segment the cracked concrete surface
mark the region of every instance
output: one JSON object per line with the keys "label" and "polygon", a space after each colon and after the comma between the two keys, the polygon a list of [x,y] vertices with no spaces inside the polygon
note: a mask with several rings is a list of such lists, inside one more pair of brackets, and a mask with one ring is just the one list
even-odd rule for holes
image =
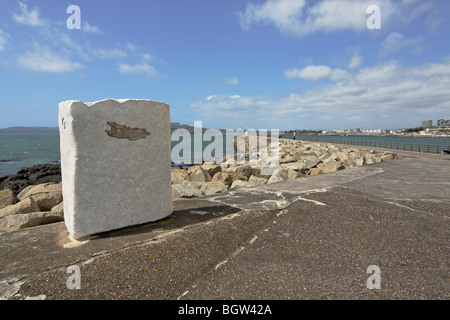
{"label": "cracked concrete surface", "polygon": [[[450,161],[443,159],[407,158],[331,173],[275,183],[254,188],[175,202],[173,215],[161,221],[107,233],[81,241],[70,239],[63,222],[0,235],[0,296],[11,299],[40,298],[55,299],[448,299],[448,226],[450,198]],[[378,265],[381,270],[381,290],[369,290],[366,286],[368,265]],[[81,290],[69,290],[66,285],[67,269],[71,265],[80,266]]]}

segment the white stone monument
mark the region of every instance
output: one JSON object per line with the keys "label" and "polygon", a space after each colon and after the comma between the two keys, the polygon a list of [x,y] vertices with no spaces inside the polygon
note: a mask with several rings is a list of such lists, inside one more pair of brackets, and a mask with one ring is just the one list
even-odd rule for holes
{"label": "white stone monument", "polygon": [[90,103],[71,100],[59,103],[59,120],[62,178],[65,223],[70,234],[75,238],[79,238],[94,234],[162,219],[172,214],[170,113],[168,104],[149,100],[124,99],[120,100],[109,99]]}

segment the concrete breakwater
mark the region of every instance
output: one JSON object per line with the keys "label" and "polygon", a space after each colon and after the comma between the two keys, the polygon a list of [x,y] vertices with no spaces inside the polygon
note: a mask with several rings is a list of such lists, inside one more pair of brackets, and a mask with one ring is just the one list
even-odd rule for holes
{"label": "concrete breakwater", "polygon": [[[396,159],[400,156],[390,152],[381,152],[369,149],[357,149],[350,146],[338,146],[328,143],[319,143],[279,139],[279,167],[271,174],[262,174],[261,169],[268,165],[242,163],[235,166],[236,161],[226,161],[220,164],[208,163],[193,166],[187,169],[172,169],[171,173],[172,185],[172,199],[190,198],[221,193],[231,190],[245,189],[265,184],[270,184],[281,181],[299,179],[299,183],[310,176],[338,171],[348,168],[372,164]],[[36,185],[29,185],[31,180],[23,180],[28,177],[23,174],[17,177],[11,176],[5,180],[0,192],[0,232],[7,232],[60,221],[64,220],[62,189],[59,172],[54,167],[49,181],[34,180]],[[235,154],[235,159],[248,159],[250,151],[247,144],[245,154]],[[34,168],[33,174],[37,174],[38,168]],[[22,185],[14,185],[15,180]]]}

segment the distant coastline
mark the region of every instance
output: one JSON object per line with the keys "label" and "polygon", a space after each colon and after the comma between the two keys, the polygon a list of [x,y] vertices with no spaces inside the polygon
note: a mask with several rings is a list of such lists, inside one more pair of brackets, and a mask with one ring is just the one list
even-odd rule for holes
{"label": "distant coastline", "polygon": [[17,134],[59,134],[59,128],[57,127],[26,127],[18,126],[16,127],[12,127],[1,129],[0,130],[0,134],[4,133]]}

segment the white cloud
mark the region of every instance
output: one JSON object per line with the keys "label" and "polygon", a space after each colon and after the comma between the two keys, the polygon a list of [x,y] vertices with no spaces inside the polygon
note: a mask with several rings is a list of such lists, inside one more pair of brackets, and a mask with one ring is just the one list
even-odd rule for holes
{"label": "white cloud", "polygon": [[102,34],[102,32],[99,28],[95,26],[91,26],[88,22],[84,22],[84,23],[81,29],[82,31],[87,33]]}
{"label": "white cloud", "polygon": [[93,52],[96,56],[102,59],[115,59],[124,58],[128,56],[128,53],[124,50],[119,48],[109,49],[104,49],[98,48],[100,49],[94,49]]}
{"label": "white cloud", "polygon": [[255,5],[251,3],[248,4],[245,13],[240,13],[240,21],[241,25],[244,29],[248,29],[252,23],[266,23],[270,22],[275,24],[278,29],[283,32],[291,32],[298,25],[298,21],[302,14],[302,11],[305,5],[305,0],[270,0],[261,5]]}
{"label": "white cloud", "polygon": [[396,32],[391,32],[385,39],[382,43],[382,48],[380,52],[381,56],[386,56],[387,54],[399,51],[404,48],[409,47],[414,52],[421,52],[424,48],[420,45],[423,43],[423,39],[421,37],[413,38],[406,38],[403,34]]}
{"label": "white cloud", "polygon": [[388,63],[362,69],[354,75],[343,70],[337,69],[331,71],[330,80],[335,73],[347,81],[338,83],[304,90],[300,93],[291,94],[275,98],[269,98],[261,96],[242,96],[235,98],[224,95],[218,95],[211,99],[200,98],[194,99],[191,104],[192,110],[205,118],[232,118],[238,120],[247,117],[270,117],[271,122],[281,119],[316,119],[325,116],[350,126],[357,127],[362,125],[361,121],[375,120],[374,126],[383,128],[389,126],[401,126],[403,122],[413,118],[415,123],[424,117],[434,114],[443,117],[450,117],[450,63],[446,61],[440,63],[405,67],[395,62]]}
{"label": "white cloud", "polygon": [[300,78],[309,81],[315,82],[327,79],[331,76],[332,69],[326,66],[317,66],[311,65],[304,68],[300,69],[295,68],[288,70],[284,73],[287,78]]}
{"label": "white cloud", "polygon": [[126,64],[124,63],[120,63],[118,69],[120,73],[125,74],[146,74],[150,76],[155,77],[159,75],[159,74],[154,67],[144,62],[133,65]]}
{"label": "white cloud", "polygon": [[330,76],[330,80],[331,80],[338,83],[345,82],[351,80],[352,76],[352,74],[342,69],[334,69],[331,74]]}
{"label": "white cloud", "polygon": [[369,4],[375,4],[379,6],[381,10],[383,29],[390,27],[392,21],[400,21],[405,25],[409,24],[431,10],[434,7],[432,3],[428,3],[418,6],[416,1],[376,0],[370,2],[358,0],[328,0],[316,1],[294,0],[266,0],[265,2],[256,4],[251,3],[247,4],[245,11],[238,13],[239,21],[242,29],[247,30],[251,28],[251,26],[260,24],[265,25],[274,25],[282,34],[291,35],[302,37],[318,32],[331,32],[349,30],[359,32],[367,30],[366,22],[369,16],[366,11]]}
{"label": "white cloud", "polygon": [[319,66],[311,65],[304,68],[300,69],[295,68],[287,70],[284,74],[286,78],[290,79],[293,78],[299,78],[307,81],[316,82],[324,80],[331,80],[335,82],[341,82],[349,80],[351,77],[350,73],[342,69],[332,69],[327,66]]}
{"label": "white cloud", "polygon": [[240,83],[238,78],[237,77],[233,77],[231,78],[225,78],[224,82],[226,83],[224,84],[235,85],[239,85],[239,83]]}
{"label": "white cloud", "polygon": [[19,65],[25,69],[42,72],[46,72],[61,73],[74,71],[83,67],[83,65],[77,62],[72,61],[69,59],[61,56],[57,54],[48,48],[37,44],[34,44],[34,51],[26,53],[18,57]]}
{"label": "white cloud", "polygon": [[241,25],[243,29],[249,29],[251,25],[260,23],[263,24],[273,24],[282,33],[302,37],[315,32],[320,31],[354,30],[359,31],[366,29],[366,14],[367,4],[360,1],[350,0],[343,0],[339,1],[327,0],[314,2],[312,5],[303,0],[269,0],[262,4],[248,4],[244,13],[239,14]]}
{"label": "white cloud", "polygon": [[28,10],[27,5],[19,1],[19,5],[20,13],[14,13],[13,16],[13,20],[18,23],[32,26],[36,27],[37,26],[45,26],[48,24],[47,20],[41,18],[37,9],[38,8],[36,8],[31,11]]}
{"label": "white cloud", "polygon": [[5,47],[6,46],[8,42],[7,38],[9,38],[9,34],[0,29],[0,52],[3,51],[4,51]]}
{"label": "white cloud", "polygon": [[361,67],[363,61],[363,57],[359,55],[354,55],[356,56],[353,56],[348,66],[349,69],[357,69]]}

